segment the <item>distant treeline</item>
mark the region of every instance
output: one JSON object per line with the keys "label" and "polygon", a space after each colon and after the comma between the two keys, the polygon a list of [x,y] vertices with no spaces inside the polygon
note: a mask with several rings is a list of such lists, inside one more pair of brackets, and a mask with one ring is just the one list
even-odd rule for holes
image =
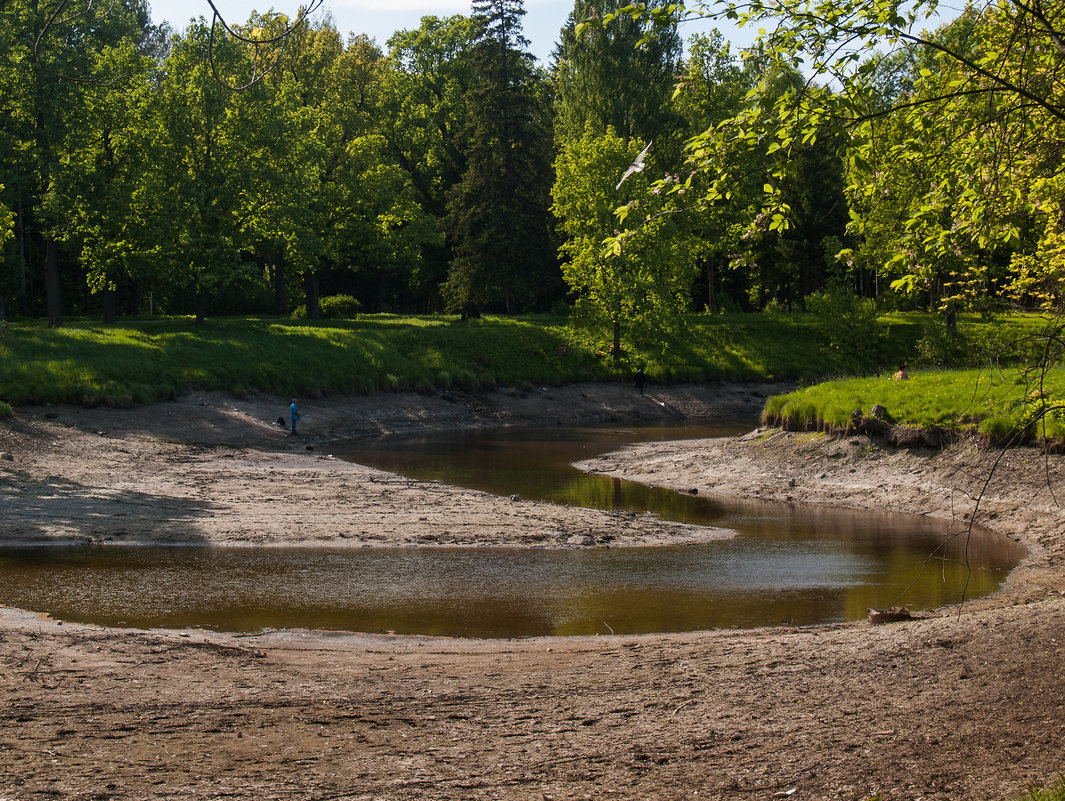
{"label": "distant treeline", "polygon": [[[1045,209],[1033,209],[998,239],[943,240],[951,230],[949,210],[930,205],[924,230],[908,225],[951,165],[890,160],[915,134],[914,122],[885,113],[875,116],[878,161],[869,157],[869,130],[848,134],[828,125],[801,143],[747,136],[729,124],[771,116],[808,87],[800,70],[764,47],[736,55],[719,34],[695,36],[684,47],[667,3],[653,2],[659,21],[612,15],[619,3],[576,0],[549,65],[536,64],[521,33],[522,0],[475,1],[469,16],[428,17],[382,44],[336,30],[327,15],[295,20],[278,13],[256,14],[230,31],[200,18],[179,34],[153,23],[143,0],[71,4],[62,11],[28,0],[0,3],[0,318],[45,317],[56,327],[67,316],[254,314],[317,317],[365,312],[479,314],[577,311],[613,353],[672,338],[684,313],[839,307],[841,297],[880,297],[880,308],[928,308],[955,313],[1008,297],[1022,274],[1030,301],[1044,300]],[[891,56],[870,54],[870,107],[884,109],[933,85],[941,67],[926,47]],[[705,131],[734,131],[716,162],[729,165],[727,185],[709,180]],[[955,40],[986,22],[969,14],[939,34]],[[766,213],[767,195],[780,213]]]}

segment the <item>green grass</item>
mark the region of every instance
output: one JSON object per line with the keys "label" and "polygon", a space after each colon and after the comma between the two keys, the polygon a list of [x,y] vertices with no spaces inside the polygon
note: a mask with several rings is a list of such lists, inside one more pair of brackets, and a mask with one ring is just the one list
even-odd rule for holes
{"label": "green grass", "polygon": [[[218,389],[238,395],[252,390],[296,396],[387,391],[479,390],[584,381],[629,380],[637,363],[646,363],[649,380],[661,382],[809,377],[819,360],[809,320],[784,318],[772,322],[756,315],[693,320],[692,328],[656,352],[631,351],[618,366],[605,352],[609,346],[603,338],[572,329],[563,317],[494,318],[465,322],[446,316],[420,317],[365,315],[354,320],[296,321],[280,318],[215,318],[198,327],[188,318],[123,322],[112,326],[75,321],[56,331],[37,323],[6,324],[6,350],[0,356],[0,401],[15,405],[67,402],[121,406],[170,398],[188,388]],[[797,339],[810,343],[806,353],[773,346],[776,341]]]}
{"label": "green grass", "polygon": [[1018,431],[1027,439],[1042,437],[1053,440],[1065,440],[1065,416],[1058,405],[1065,396],[1065,368],[1058,367],[1041,376],[1025,373],[1019,366],[983,369],[945,370],[912,370],[909,381],[896,381],[887,376],[832,380],[772,398],[768,401],[763,415],[767,422],[780,422],[790,429],[846,428],[855,409],[869,415],[875,403],[886,408],[889,422],[925,428],[947,428],[976,431],[995,440],[1008,438]]}
{"label": "green grass", "polygon": [[[0,323],[0,418],[14,405],[49,403],[126,406],[168,399],[189,388],[220,390],[239,395],[252,391],[302,397],[388,391],[480,390],[586,381],[630,380],[635,366],[642,363],[652,384],[720,380],[790,380],[807,382],[894,369],[894,364],[989,363],[993,355],[1005,364],[1031,355],[1007,349],[1007,343],[1040,331],[1044,321],[1030,316],[989,319],[966,315],[959,319],[960,336],[946,336],[936,318],[920,314],[882,316],[872,347],[837,341],[842,329],[812,315],[691,315],[684,330],[663,334],[641,348],[633,347],[617,365],[609,355],[607,337],[569,326],[566,318],[543,316],[511,317],[462,322],[451,316],[362,315],[352,320],[300,321],[283,318],[214,318],[198,326],[189,318],[129,320],[111,326],[76,320],[55,331],[38,322]],[[900,420],[918,425],[981,425],[993,432],[1032,412],[1019,385],[1011,382],[1008,372],[950,374],[915,368],[915,379],[902,388],[882,379],[846,379],[774,400],[771,412],[808,427],[844,424],[854,409],[881,402]]]}
{"label": "green grass", "polygon": [[308,322],[241,318],[213,320],[199,327],[187,319],[132,322],[109,327],[75,322],[55,331],[38,324],[9,325],[7,354],[0,363],[0,399],[12,404],[73,402],[125,405],[169,398],[188,388],[218,389],[239,395],[251,390],[301,396],[398,390],[479,389],[536,382],[555,383],[599,377],[605,370],[585,353],[560,350],[566,339],[563,321],[493,321],[459,324],[449,318],[401,318],[377,316],[353,321]]}
{"label": "green grass", "polygon": [[1023,795],[1018,797],[1017,801],[1065,801],[1065,777],[1061,777],[1056,784],[1043,788],[1035,788],[1030,790]]}

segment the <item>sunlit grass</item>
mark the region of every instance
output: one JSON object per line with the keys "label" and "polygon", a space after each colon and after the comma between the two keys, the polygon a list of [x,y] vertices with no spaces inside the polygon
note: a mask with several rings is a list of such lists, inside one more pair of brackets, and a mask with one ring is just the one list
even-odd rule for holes
{"label": "sunlit grass", "polygon": [[452,389],[473,391],[508,385],[606,379],[612,376],[612,366],[573,345],[565,320],[527,322],[490,319],[465,324],[448,317],[417,318],[374,315],[357,320],[314,323],[246,318],[213,320],[200,327],[186,319],[133,322],[110,327],[73,323],[55,331],[38,324],[8,325],[8,351],[0,363],[0,400],[13,404],[62,402],[122,404],[163,399],[189,388],[217,389],[238,394],[253,391],[309,396],[382,391]]}
{"label": "sunlit grass", "polygon": [[1065,416],[1059,406],[1065,398],[1065,369],[1056,368],[1046,373],[1029,373],[1018,366],[950,371],[911,371],[910,380],[896,381],[889,377],[838,379],[805,388],[769,399],[764,414],[767,420],[781,422],[789,428],[846,428],[856,410],[868,416],[876,404],[885,408],[888,422],[925,428],[953,428],[976,431],[996,440],[1019,435],[1028,438],[1065,439]]}
{"label": "sunlit grass", "polygon": [[[685,326],[628,348],[615,363],[607,334],[572,327],[564,316],[489,317],[465,323],[454,316],[361,315],[354,319],[313,321],[271,317],[214,318],[199,326],[189,318],[130,320],[112,326],[77,320],[56,331],[39,322],[7,323],[0,327],[0,402],[11,405],[66,402],[123,406],[165,399],[192,388],[220,390],[239,395],[255,391],[302,397],[388,391],[474,391],[507,387],[524,388],[581,381],[629,381],[637,365],[643,364],[650,383],[763,380],[820,381],[834,376],[888,374],[898,361],[919,362],[924,351],[937,359],[959,350],[952,339],[944,346],[932,335],[942,324],[927,314],[892,315],[882,318],[876,349],[850,351],[827,339],[822,322],[811,314],[692,315]],[[1013,413],[1000,397],[983,398],[984,385],[971,377],[933,379],[930,370],[915,370],[914,390],[895,398],[900,388],[883,381],[834,382],[816,395],[789,398],[788,417],[808,424],[845,422],[853,409],[881,403],[897,414],[943,426],[960,419],[996,430],[1021,412],[1031,413],[1023,401]],[[1005,332],[1015,339],[1040,328],[1038,317],[990,320],[968,315],[958,320],[965,333],[965,360],[1005,352]]]}

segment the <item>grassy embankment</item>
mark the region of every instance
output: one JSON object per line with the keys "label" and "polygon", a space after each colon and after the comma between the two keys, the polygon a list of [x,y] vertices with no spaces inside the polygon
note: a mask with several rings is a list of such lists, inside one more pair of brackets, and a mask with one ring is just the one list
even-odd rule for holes
{"label": "grassy embankment", "polygon": [[[368,315],[352,320],[310,322],[281,319],[219,318],[197,327],[188,319],[129,321],[113,326],[76,322],[54,331],[37,322],[8,324],[0,340],[0,400],[12,404],[72,402],[123,405],[163,400],[190,387],[225,390],[238,395],[251,390],[297,396],[384,391],[482,390],[510,386],[629,379],[637,363],[645,363],[649,382],[786,378],[817,379],[827,364],[838,375],[847,372],[846,358],[824,352],[815,321],[802,317],[746,315],[692,318],[692,333],[666,344],[671,356],[627,352],[618,367],[604,351],[604,343],[571,330],[562,317],[489,318],[463,323],[452,317],[403,317]],[[921,322],[898,329],[914,337]],[[900,349],[913,345],[899,333]]]}
{"label": "grassy embankment", "polygon": [[[844,425],[854,409],[881,403],[898,421],[923,426],[979,425],[992,434],[1001,433],[1037,409],[1033,388],[1019,381],[1015,365],[1031,357],[1008,344],[1042,329],[1038,318],[960,319],[958,337],[946,337],[935,318],[918,314],[881,316],[877,335],[848,340],[846,330],[809,315],[692,315],[689,328],[651,352],[630,352],[616,365],[600,340],[572,330],[561,317],[490,318],[464,323],[452,317],[399,317],[379,315],[311,323],[277,318],[219,318],[197,327],[188,318],[129,321],[110,326],[78,321],[54,331],[37,322],[4,324],[0,332],[0,415],[12,405],[61,402],[123,406],[167,399],[189,388],[216,389],[239,395],[253,390],[301,397],[382,391],[480,390],[582,381],[629,380],[636,365],[644,363],[650,383],[718,380],[795,380],[806,384],[838,376],[867,375],[810,387],[771,402],[771,411],[795,426]],[[914,379],[901,385],[886,380],[898,362],[910,363]],[[1051,401],[1063,392],[1061,373],[1053,372],[1044,388]],[[921,364],[970,367],[962,372],[933,371]],[[993,357],[999,359],[999,369],[988,369]]]}
{"label": "grassy embankment", "polygon": [[918,342],[910,359],[898,359],[908,365],[909,380],[895,381],[889,373],[874,377],[839,377],[769,399],[762,417],[793,430],[847,429],[856,410],[869,417],[877,404],[886,410],[885,422],[920,428],[975,431],[996,442],[1037,440],[1065,441],[1065,369],[1056,364],[1045,370],[1030,367],[1054,349],[1047,349],[1047,322],[1033,316],[1018,316],[982,323],[973,319],[960,323],[958,335],[926,337]]}
{"label": "grassy embankment", "polygon": [[1065,394],[1065,372],[1058,368],[1044,374],[1022,372],[1016,367],[999,366],[979,369],[912,371],[908,381],[893,381],[889,377],[841,379],[829,381],[771,398],[767,403],[763,416],[768,422],[781,423],[791,430],[844,429],[850,424],[853,410],[861,410],[867,416],[877,403],[887,410],[887,422],[928,429],[951,429],[974,430],[995,441],[1043,439],[1065,441],[1065,412],[1060,406]]}

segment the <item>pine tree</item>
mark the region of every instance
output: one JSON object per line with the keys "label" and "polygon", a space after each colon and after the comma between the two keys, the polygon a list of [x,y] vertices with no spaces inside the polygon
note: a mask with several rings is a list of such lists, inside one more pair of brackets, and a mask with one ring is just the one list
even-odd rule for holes
{"label": "pine tree", "polygon": [[521,0],[481,0],[473,5],[477,34],[473,50],[474,83],[468,99],[464,141],[466,168],[461,181],[449,192],[446,228],[455,252],[443,290],[450,308],[468,316],[477,316],[484,305],[502,305],[508,312],[529,307],[560,283],[551,239],[550,204],[552,134],[544,78],[537,70],[520,28],[524,11]]}
{"label": "pine tree", "polygon": [[[577,34],[577,24],[616,11],[628,3],[615,0],[598,1],[575,0],[573,9],[561,34],[561,41],[555,54],[554,77],[557,93],[558,127],[563,136],[579,140],[587,129],[602,135],[610,127],[626,141],[634,139],[658,140],[677,131],[679,122],[670,102],[681,64],[682,42],[676,26],[655,27],[622,14],[601,26],[591,26]],[[661,0],[657,0],[649,6],[662,6]]]}

